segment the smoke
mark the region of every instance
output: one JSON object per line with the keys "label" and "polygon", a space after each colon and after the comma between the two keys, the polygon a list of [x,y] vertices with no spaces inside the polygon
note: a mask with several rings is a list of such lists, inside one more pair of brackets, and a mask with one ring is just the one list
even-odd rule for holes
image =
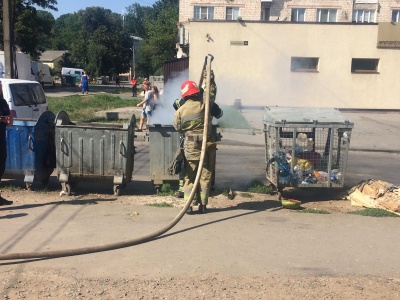
{"label": "smoke", "polygon": [[187,75],[183,73],[175,73],[172,80],[171,78],[165,85],[163,92],[159,99],[157,104],[157,108],[153,111],[150,120],[150,124],[171,125],[173,124],[173,118],[175,111],[173,104],[176,99],[180,99],[181,95],[180,88],[182,83],[187,79]]}

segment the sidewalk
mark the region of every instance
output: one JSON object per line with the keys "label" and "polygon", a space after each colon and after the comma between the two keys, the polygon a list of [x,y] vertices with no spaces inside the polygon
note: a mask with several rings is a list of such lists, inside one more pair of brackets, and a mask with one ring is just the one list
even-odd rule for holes
{"label": "sidewalk", "polygon": [[[400,141],[398,129],[400,128],[400,112],[374,112],[362,111],[356,112],[342,112],[347,117],[354,123],[350,145],[350,151],[378,151],[396,153],[400,153]],[[263,129],[263,122],[264,110],[253,108],[248,109],[244,108],[241,112],[253,128],[253,135],[247,133],[247,131],[242,131],[242,135],[238,136],[238,132],[228,130],[222,132],[223,142],[232,141],[239,143],[245,143],[259,146],[265,144]]]}
{"label": "sidewalk", "polygon": [[[400,141],[398,129],[400,126],[400,112],[353,111],[349,112],[341,112],[354,123],[350,145],[350,151],[378,151],[394,153],[400,153]],[[253,130],[241,129],[219,129],[222,135],[222,144],[239,145],[247,144],[257,146],[265,146],[263,127],[264,128],[263,120],[264,112],[264,107],[256,107],[246,108],[246,107],[241,110],[242,115],[246,118]],[[134,107],[113,110],[112,113],[115,113],[115,117],[122,119],[128,119],[134,113],[138,119],[142,108]],[[146,132],[141,133],[137,132],[139,140],[145,139]],[[105,112],[99,112],[99,114],[105,114]]]}

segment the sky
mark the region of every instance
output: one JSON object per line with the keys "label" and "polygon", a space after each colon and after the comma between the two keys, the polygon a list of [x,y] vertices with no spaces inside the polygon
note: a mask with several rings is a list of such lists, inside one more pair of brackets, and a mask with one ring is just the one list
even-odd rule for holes
{"label": "sky", "polygon": [[125,12],[125,8],[135,3],[139,3],[142,6],[152,6],[157,0],[142,0],[138,1],[132,0],[112,0],[114,1],[106,0],[57,0],[58,4],[57,5],[58,11],[48,10],[49,12],[53,14],[54,18],[56,19],[61,15],[69,13],[73,13],[78,11],[87,7],[96,6],[103,7],[112,11],[116,13],[122,14]]}

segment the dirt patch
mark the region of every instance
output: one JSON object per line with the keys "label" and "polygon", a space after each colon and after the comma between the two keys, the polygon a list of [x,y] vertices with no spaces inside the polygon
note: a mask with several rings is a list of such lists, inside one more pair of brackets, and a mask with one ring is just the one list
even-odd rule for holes
{"label": "dirt patch", "polygon": [[227,277],[219,275],[215,275],[194,277],[142,279],[135,279],[119,280],[110,278],[98,279],[82,279],[67,277],[51,272],[43,272],[9,273],[7,277],[2,279],[1,286],[4,299],[112,299],[261,299],[300,299],[304,298],[313,299],[393,299],[399,297],[399,280],[393,279],[384,279],[376,277],[333,277],[283,276],[272,275],[267,277]]}
{"label": "dirt patch", "polygon": [[[172,196],[148,195],[122,195],[118,197],[108,193],[93,193],[81,194],[78,189],[76,194],[70,196],[64,195],[60,196],[60,191],[55,187],[51,187],[50,190],[29,191],[21,188],[14,190],[6,189],[1,192],[4,198],[14,201],[14,205],[37,204],[43,204],[62,201],[82,201],[96,199],[114,199],[116,204],[133,204],[137,205],[156,204],[166,203],[175,207],[182,207],[186,204],[183,199]],[[346,213],[358,210],[363,208],[352,206],[349,200],[344,199],[347,194],[345,191],[310,190],[288,189],[283,194],[284,199],[295,199],[301,201],[301,209],[314,209],[323,210],[332,213]],[[276,195],[243,192],[241,191],[234,191],[234,199],[229,199],[228,196],[221,191],[213,191],[210,196],[208,207],[214,209],[223,209],[235,207],[246,209],[257,209],[259,210],[281,208],[281,205]]]}

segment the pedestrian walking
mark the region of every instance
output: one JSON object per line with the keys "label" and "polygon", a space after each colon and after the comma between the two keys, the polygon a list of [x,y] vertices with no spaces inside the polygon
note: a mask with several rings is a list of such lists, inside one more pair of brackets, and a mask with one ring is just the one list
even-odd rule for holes
{"label": "pedestrian walking", "polygon": [[132,97],[137,97],[137,82],[136,77],[133,77],[131,81],[132,89]]}
{"label": "pedestrian walking", "polygon": [[86,72],[87,71],[85,71],[81,78],[80,83],[80,85],[79,85],[82,89],[82,94],[86,93],[87,94],[88,94],[89,88],[89,77]]}
{"label": "pedestrian walking", "polygon": [[148,81],[148,78],[145,78],[142,83],[142,90],[144,94],[144,96],[149,89],[150,91],[150,81]]}
{"label": "pedestrian walking", "polygon": [[116,87],[117,87],[121,88],[120,81],[120,77],[117,73],[116,78]]}
{"label": "pedestrian walking", "polygon": [[139,106],[143,106],[143,110],[141,114],[140,119],[138,131],[142,131],[142,130],[147,128],[147,126],[143,128],[144,119],[146,119],[146,125],[150,125],[149,124],[151,115],[153,111],[157,105],[158,95],[158,91],[157,87],[152,87],[152,88],[146,91],[145,94],[143,101],[142,101],[136,105]]}

